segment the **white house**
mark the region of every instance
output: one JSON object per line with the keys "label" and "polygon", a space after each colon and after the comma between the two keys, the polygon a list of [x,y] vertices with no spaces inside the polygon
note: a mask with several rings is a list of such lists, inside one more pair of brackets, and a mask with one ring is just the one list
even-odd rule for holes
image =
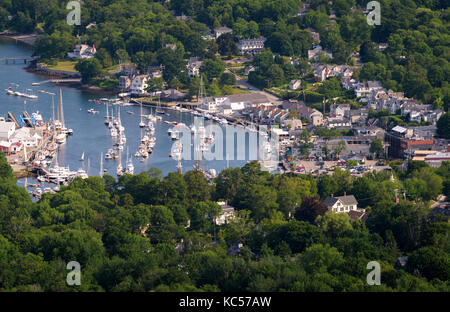
{"label": "white house", "polygon": [[77,44],[73,52],[68,52],[68,54],[67,54],[69,58],[83,59],[88,58],[93,58],[96,53],[96,49],[94,44],[91,48],[89,45],[83,44],[79,44],[78,46]]}
{"label": "white house", "polygon": [[146,88],[147,90],[148,84],[147,83],[149,78],[148,77],[147,75],[137,75],[133,80],[130,88],[131,94],[136,95],[141,95],[146,93]]}
{"label": "white house", "polygon": [[189,77],[198,77],[200,74],[200,68],[202,64],[202,61],[197,57],[191,57],[187,65],[188,73]]}
{"label": "white house", "polygon": [[216,217],[215,222],[217,225],[221,225],[226,223],[233,219],[235,216],[235,209],[227,204],[227,201],[223,202],[217,202],[217,203],[221,208],[221,210],[218,217]]}
{"label": "white house", "polygon": [[14,133],[16,128],[14,122],[9,122],[4,121],[0,122],[0,140],[8,141]]}
{"label": "white house", "polygon": [[338,213],[343,212],[347,212],[358,209],[357,207],[358,203],[356,199],[353,195],[349,195],[347,196],[344,192],[344,196],[334,197],[332,195],[328,197],[324,200],[324,204],[328,207],[329,211],[332,211]]}

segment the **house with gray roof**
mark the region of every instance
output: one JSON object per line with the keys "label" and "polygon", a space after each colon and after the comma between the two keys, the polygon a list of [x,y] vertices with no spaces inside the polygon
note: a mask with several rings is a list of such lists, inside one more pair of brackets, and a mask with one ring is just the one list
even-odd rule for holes
{"label": "house with gray roof", "polygon": [[347,213],[350,211],[359,209],[357,207],[358,203],[356,199],[353,195],[347,195],[344,192],[344,196],[341,196],[335,197],[332,195],[328,197],[324,200],[324,204],[328,207],[329,211],[332,211],[338,213],[344,212]]}

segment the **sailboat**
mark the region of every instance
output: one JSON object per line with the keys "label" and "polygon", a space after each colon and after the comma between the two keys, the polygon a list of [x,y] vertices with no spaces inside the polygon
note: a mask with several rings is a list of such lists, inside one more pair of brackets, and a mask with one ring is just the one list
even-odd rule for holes
{"label": "sailboat", "polygon": [[165,114],[164,110],[161,109],[160,99],[161,95],[161,92],[159,95],[159,99],[157,109],[156,108],[155,113],[161,114]]}
{"label": "sailboat", "polygon": [[121,154],[119,151],[119,163],[116,170],[117,175],[119,176],[123,175],[123,167],[121,161]]}
{"label": "sailboat", "polygon": [[106,114],[104,123],[108,126],[110,122],[109,118],[110,120],[109,114],[108,103],[106,103]]}
{"label": "sailboat", "polygon": [[128,153],[128,146],[127,148],[127,162],[126,173],[129,174],[133,175],[134,173],[134,166],[132,162],[131,158],[128,157],[129,156]]}
{"label": "sailboat", "polygon": [[62,144],[66,142],[66,133],[63,132],[64,126],[63,108],[62,99],[62,92],[60,88],[60,108],[58,111],[58,122],[60,125],[59,132],[55,139],[58,144]]}
{"label": "sailboat", "polygon": [[81,156],[80,161],[84,161],[85,157],[85,152],[83,152]]}
{"label": "sailboat", "polygon": [[139,128],[140,126],[142,128],[146,126],[142,119],[143,112],[142,109],[142,102],[138,102],[140,103],[140,119]]}

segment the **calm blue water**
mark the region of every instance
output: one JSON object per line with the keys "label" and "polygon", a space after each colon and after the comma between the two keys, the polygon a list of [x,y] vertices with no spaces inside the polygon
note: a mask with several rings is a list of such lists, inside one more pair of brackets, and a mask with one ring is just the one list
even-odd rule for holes
{"label": "calm blue water", "polygon": [[[37,111],[41,113],[44,121],[48,121],[52,116],[52,96],[37,91],[43,90],[55,93],[55,115],[56,108],[59,104],[59,89],[62,88],[64,111],[65,126],[74,130],[73,136],[69,136],[66,143],[60,146],[58,157],[58,164],[68,166],[74,171],[81,167],[88,171],[88,175],[99,175],[100,169],[100,155],[113,147],[113,140],[109,134],[109,129],[103,124],[106,113],[106,106],[89,102],[90,99],[109,98],[116,97],[110,95],[87,93],[71,87],[57,86],[52,83],[47,83],[40,86],[32,86],[32,83],[46,80],[49,78],[26,72],[23,65],[8,65],[0,64],[0,116],[6,117],[10,110],[17,118],[25,110],[30,114]],[[167,131],[171,126],[161,121],[156,122],[155,126],[156,144],[150,157],[143,163],[134,157],[139,145],[141,130],[138,125],[140,120],[140,106],[127,106],[121,108],[121,118],[127,140],[122,156],[122,163],[125,167],[127,146],[135,168],[135,174],[153,167],[159,168],[165,176],[168,172],[176,171],[177,161],[168,156],[173,143],[168,135]],[[0,57],[7,57],[30,56],[32,52],[30,47],[10,40],[0,39]],[[228,166],[233,167],[243,166],[247,161],[243,160],[230,160],[228,164],[226,160],[220,161],[216,160],[210,161],[203,160],[201,164],[204,168],[214,168],[218,173]],[[177,111],[168,110],[169,115],[162,115],[164,120],[182,122],[190,126],[194,120],[194,116],[189,113],[181,113]],[[14,89],[24,93],[28,89],[32,89],[39,98],[35,100],[27,99],[8,95],[4,90],[9,87],[13,82],[20,86]],[[115,176],[118,160],[103,160],[103,165],[108,174]],[[182,160],[183,172],[193,169],[193,160]],[[91,108],[98,110],[99,114],[92,115],[86,111]],[[151,113],[151,108],[143,107],[143,114]],[[85,162],[79,160],[83,152],[85,153]],[[242,133],[244,129],[238,127],[237,132]],[[128,114],[127,111],[134,112],[134,115]],[[213,121],[205,121],[205,125]],[[23,185],[23,181],[19,180],[19,184]],[[250,156],[246,152],[246,159]],[[28,183],[35,181],[28,179]]]}

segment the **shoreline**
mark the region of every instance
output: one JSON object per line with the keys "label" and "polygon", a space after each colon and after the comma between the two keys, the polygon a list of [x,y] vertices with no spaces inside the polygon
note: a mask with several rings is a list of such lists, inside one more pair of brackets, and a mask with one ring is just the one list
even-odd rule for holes
{"label": "shoreline", "polygon": [[10,39],[11,40],[15,40],[16,42],[20,42],[30,46],[33,46],[39,34],[35,33],[31,34],[22,34],[10,32],[2,32],[4,33],[0,33],[0,38]]}

